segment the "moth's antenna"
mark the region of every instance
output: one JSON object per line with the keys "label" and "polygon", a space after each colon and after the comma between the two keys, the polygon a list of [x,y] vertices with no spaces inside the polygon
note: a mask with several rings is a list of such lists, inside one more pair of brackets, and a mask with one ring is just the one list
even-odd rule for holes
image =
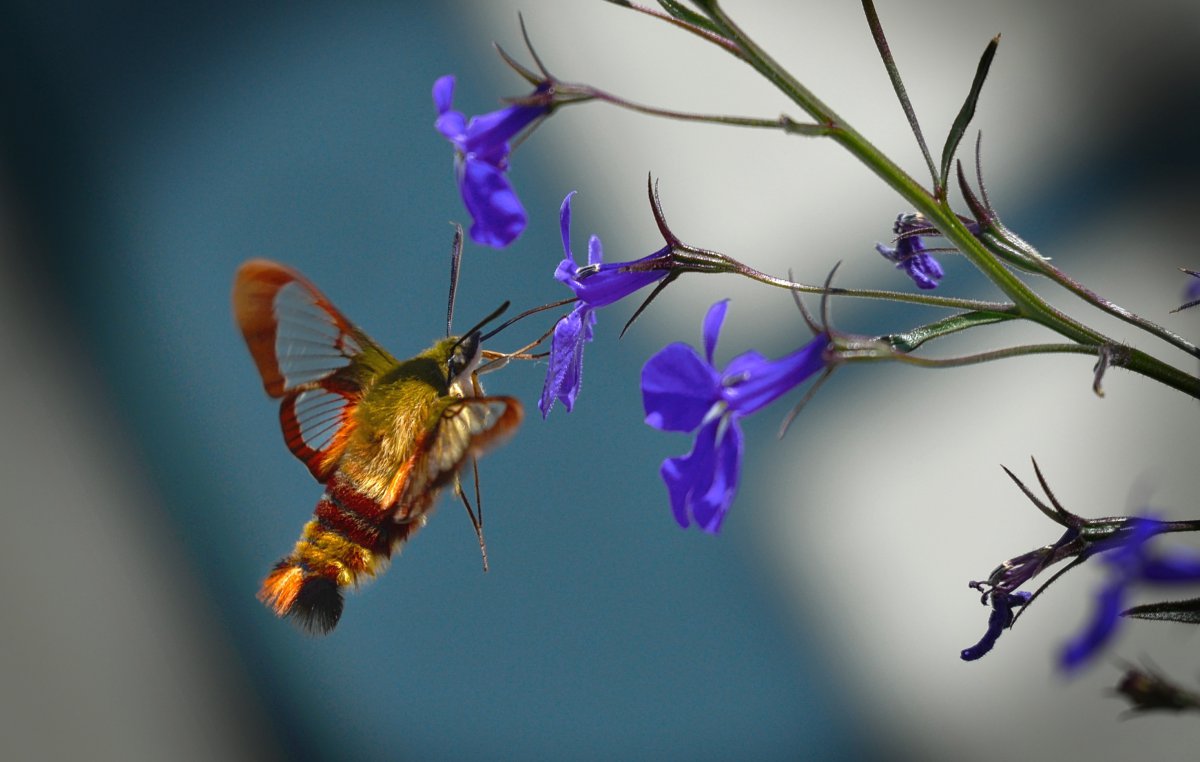
{"label": "moth's antenna", "polygon": [[510,301],[505,300],[498,308],[460,337],[451,348],[451,353],[459,346],[470,337],[479,333],[483,326],[502,315],[510,307]]}
{"label": "moth's antenna", "polygon": [[481,337],[481,341],[485,341],[491,338],[518,321],[533,314],[563,306],[577,301],[577,297],[572,297],[530,309],[510,319]]}
{"label": "moth's antenna", "polygon": [[462,251],[463,229],[458,223],[454,223],[455,233],[452,246],[449,295],[448,300],[446,332],[447,337],[452,336],[452,323],[460,263]]}

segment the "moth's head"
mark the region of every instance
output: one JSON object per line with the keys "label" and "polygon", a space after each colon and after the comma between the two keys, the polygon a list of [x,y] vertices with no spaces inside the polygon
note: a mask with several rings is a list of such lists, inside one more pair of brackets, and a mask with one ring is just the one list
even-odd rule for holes
{"label": "moth's head", "polygon": [[481,357],[482,348],[480,331],[474,331],[461,337],[447,339],[451,342],[446,363],[447,380],[449,387],[470,388],[469,377],[478,367]]}
{"label": "moth's head", "polygon": [[[477,384],[469,383],[471,375],[477,370],[482,355],[483,327],[506,311],[510,303],[506,300],[501,306],[460,337],[449,336],[437,346],[447,348],[447,356],[444,362],[447,375],[447,383],[451,390],[462,396],[472,396]],[[488,338],[496,333],[498,329],[488,334]]]}

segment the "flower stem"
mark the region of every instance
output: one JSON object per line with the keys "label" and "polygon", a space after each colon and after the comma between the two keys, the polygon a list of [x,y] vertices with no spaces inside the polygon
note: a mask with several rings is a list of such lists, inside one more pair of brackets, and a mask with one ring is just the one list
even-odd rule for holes
{"label": "flower stem", "polygon": [[919,305],[984,312],[1005,320],[1021,316],[1015,305],[1010,303],[937,296],[928,294],[900,292],[886,290],[815,286],[793,282],[763,273],[732,259],[728,259],[736,264],[735,272],[756,281],[769,285],[803,293],[885,300]]}
{"label": "flower stem", "polygon": [[1139,328],[1196,357],[1200,357],[1200,347],[1186,340],[1174,333],[1100,296],[1045,260],[1038,263],[1038,268],[1041,273],[1086,302],[1105,312]]}
{"label": "flower stem", "polygon": [[951,358],[926,358],[905,354],[899,354],[891,358],[881,359],[894,359],[904,363],[927,368],[945,368],[971,365],[1018,356],[1057,353],[1089,354],[1094,355],[1098,354],[1098,348],[1078,344],[1058,343],[1023,345],[969,355]]}
{"label": "flower stem", "polygon": [[582,96],[580,100],[594,98],[622,108],[644,114],[684,121],[701,122],[732,126],[781,130],[786,133],[813,136],[822,136],[830,134],[828,128],[824,125],[798,122],[785,115],[773,119],[692,113],[659,108],[637,103],[592,86],[584,84],[568,84],[564,83],[558,86],[561,91],[571,93],[578,92]]}

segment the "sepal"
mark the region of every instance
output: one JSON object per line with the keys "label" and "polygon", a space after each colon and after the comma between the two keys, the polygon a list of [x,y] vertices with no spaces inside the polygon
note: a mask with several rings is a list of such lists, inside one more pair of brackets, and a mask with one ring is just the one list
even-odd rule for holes
{"label": "sepal", "polygon": [[1130,607],[1121,612],[1120,616],[1140,619],[1172,621],[1200,625],[1200,597],[1177,601],[1166,601]]}

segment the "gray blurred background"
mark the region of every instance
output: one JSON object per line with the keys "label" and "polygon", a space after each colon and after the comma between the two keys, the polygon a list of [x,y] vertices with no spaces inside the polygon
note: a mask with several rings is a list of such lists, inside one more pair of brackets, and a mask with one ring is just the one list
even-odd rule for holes
{"label": "gray blurred background", "polygon": [[[806,338],[789,297],[728,278],[681,279],[619,343],[629,304],[602,313],[575,413],[535,414],[544,366],[516,366],[488,379],[490,390],[522,397],[530,414],[518,437],[482,462],[491,572],[481,575],[473,533],[456,505],[444,508],[383,577],[352,596],[334,634],[316,640],[277,620],[253,598],[262,575],[294,542],[321,491],[289,452],[228,309],[232,273],[244,258],[270,256],[303,270],[357,323],[400,357],[422,350],[442,329],[451,220],[466,222],[451,176],[450,148],[432,128],[431,82],[445,72],[459,75],[456,105],[472,115],[526,89],[491,53],[493,39],[519,55],[518,10],[553,72],[669,108],[770,117],[796,110],[741,64],[677,31],[603,2],[377,3],[7,3],[0,8],[5,104],[0,162],[0,396],[4,634],[0,638],[0,736],[11,759],[503,758],[508,759],[1006,759],[1188,757],[1200,739],[1193,722],[1155,717],[1119,723],[1113,657],[1069,681],[1052,671],[1053,653],[1084,622],[1098,575],[1069,576],[980,663],[962,664],[957,653],[982,635],[987,613],[966,586],[1004,559],[1056,539],[1056,531],[1006,481],[999,462],[1028,478],[1034,454],[1067,508],[1095,516],[1153,507],[1176,518],[1195,514],[1196,404],[1130,374],[1109,374],[1103,401],[1091,395],[1088,359],[1041,357],[951,372],[867,366],[838,372],[780,443],[773,436],[786,402],[750,420],[743,488],[719,537],[675,527],[657,466],[691,441],[643,426],[637,378],[643,360],[668,341],[698,342],[700,317],[716,297],[733,297],[719,361],[751,347],[776,357]],[[989,37],[1005,35],[978,113],[991,197],[1008,224],[1108,297],[1194,337],[1197,314],[1168,315],[1185,285],[1177,266],[1196,267],[1200,9],[1193,2],[1109,3],[961,3],[927,0],[879,10],[935,154]],[[530,228],[509,251],[467,248],[457,311],[462,326],[509,297],[521,308],[560,298],[557,204],[575,189],[575,248],[596,231],[611,260],[639,257],[661,246],[643,194],[647,171],[659,178],[667,218],[685,241],[726,251],[764,270],[816,282],[839,259],[841,284],[906,289],[911,285],[872,251],[904,204],[830,142],[653,120],[598,105],[561,111],[516,152],[511,175],[530,213]],[[852,123],[919,177],[923,168],[855,2],[726,2],[745,28]],[[1111,653],[1195,679],[1197,641],[1189,628],[1147,625],[1126,630]],[[910,326],[933,313],[838,301],[837,325],[866,334]],[[944,354],[1049,337],[1020,327],[984,332],[934,348]],[[964,262],[947,257],[944,293],[994,298]],[[1115,337],[1136,339],[1124,326],[1099,321]]]}

